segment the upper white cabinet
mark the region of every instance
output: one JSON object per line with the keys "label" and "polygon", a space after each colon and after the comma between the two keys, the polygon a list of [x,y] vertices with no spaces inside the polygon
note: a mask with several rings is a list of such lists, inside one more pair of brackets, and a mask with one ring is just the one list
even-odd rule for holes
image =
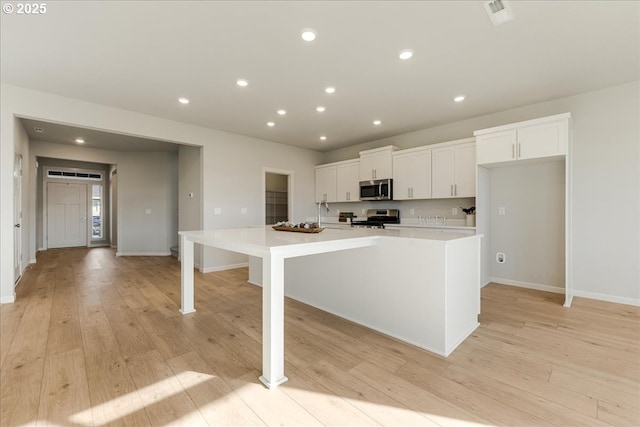
{"label": "upper white cabinet", "polygon": [[393,153],[393,196],[395,200],[426,199],[431,198],[431,162],[432,164],[431,149],[421,149],[415,150],[404,150],[399,152]]}
{"label": "upper white cabinet", "polygon": [[343,162],[336,165],[337,191],[336,202],[344,202],[359,201],[360,161],[358,160],[353,160],[351,161]]}
{"label": "upper white cabinet", "polygon": [[315,169],[315,202],[344,202],[359,201],[359,189],[360,163],[358,159],[345,161],[317,166]]}
{"label": "upper white cabinet", "polygon": [[360,181],[363,181],[377,179],[385,179],[393,177],[393,168],[392,153],[398,148],[394,146],[387,146],[376,149],[368,150],[360,152]]}
{"label": "upper white cabinet", "polygon": [[475,197],[476,193],[476,173],[475,169],[476,163],[475,145],[472,141],[467,143],[459,144],[438,148],[432,150],[432,198],[448,198]]}
{"label": "upper white cabinet", "polygon": [[315,202],[335,202],[337,193],[337,169],[335,165],[324,165],[315,168]]}
{"label": "upper white cabinet", "polygon": [[558,115],[487,129],[475,131],[477,151],[477,164],[482,165],[510,162],[518,160],[535,159],[567,155],[568,148],[570,120],[570,114],[566,113]]}

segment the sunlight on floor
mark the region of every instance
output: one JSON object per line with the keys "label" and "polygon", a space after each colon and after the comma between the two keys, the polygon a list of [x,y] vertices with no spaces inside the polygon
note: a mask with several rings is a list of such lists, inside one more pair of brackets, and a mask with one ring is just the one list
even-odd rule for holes
{"label": "sunlight on floor", "polygon": [[137,411],[144,410],[146,407],[196,386],[209,380],[216,377],[211,375],[190,371],[185,371],[168,378],[98,405],[92,407],[69,417],[69,421],[78,425],[91,426],[108,424]]}

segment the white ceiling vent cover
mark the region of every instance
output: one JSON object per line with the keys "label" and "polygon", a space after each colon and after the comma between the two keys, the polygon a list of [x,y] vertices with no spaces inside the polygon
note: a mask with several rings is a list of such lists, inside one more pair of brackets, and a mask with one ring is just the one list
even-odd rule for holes
{"label": "white ceiling vent cover", "polygon": [[500,25],[513,19],[513,14],[510,6],[506,0],[493,0],[491,1],[486,1],[483,3],[489,17],[493,25],[496,26]]}

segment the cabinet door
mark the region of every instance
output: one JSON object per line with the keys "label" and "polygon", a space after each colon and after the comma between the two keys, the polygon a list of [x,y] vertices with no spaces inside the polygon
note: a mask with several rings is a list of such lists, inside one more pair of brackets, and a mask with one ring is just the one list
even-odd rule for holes
{"label": "cabinet door", "polygon": [[320,202],[324,201],[331,202],[336,202],[336,166],[330,167],[316,168],[315,172],[316,186],[315,196],[316,202]]}
{"label": "cabinet door", "polygon": [[508,130],[510,131],[499,132],[483,135],[476,136],[477,158],[477,164],[488,164],[516,160],[516,130]]}
{"label": "cabinet door", "polygon": [[563,155],[567,154],[568,136],[568,124],[567,120],[562,120],[518,129],[517,134],[518,143],[517,152],[518,158],[523,159],[529,159],[554,156]]}
{"label": "cabinet door", "polygon": [[361,172],[360,177],[362,181],[376,179],[381,179],[392,178],[392,160],[391,153],[389,150],[388,152],[374,153],[361,156],[360,161],[360,170]]}
{"label": "cabinet door", "polygon": [[476,197],[476,162],[475,143],[470,143],[454,147],[454,195],[457,197]]}
{"label": "cabinet door", "polygon": [[449,198],[453,197],[454,169],[453,170],[454,162],[453,160],[454,152],[453,148],[444,148],[440,149],[436,149],[432,151],[432,198]]}
{"label": "cabinet door", "polygon": [[412,186],[411,177],[411,159],[410,155],[393,156],[393,196],[394,200],[406,200],[411,198],[411,184]]}
{"label": "cabinet door", "polygon": [[[411,185],[412,189],[411,191],[413,199],[428,199],[432,197],[432,155],[431,150],[425,150],[425,151],[414,153],[412,156],[411,169]],[[395,172],[395,164],[394,166],[394,174]]]}
{"label": "cabinet door", "polygon": [[336,168],[337,191],[336,202],[359,201],[359,188],[360,166],[360,162],[354,162],[349,164],[339,165]]}

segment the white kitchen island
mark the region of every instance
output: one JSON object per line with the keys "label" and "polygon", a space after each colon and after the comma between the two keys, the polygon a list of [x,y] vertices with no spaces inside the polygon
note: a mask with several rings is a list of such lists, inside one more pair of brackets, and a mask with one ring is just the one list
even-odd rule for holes
{"label": "white kitchen island", "polygon": [[270,389],[288,380],[284,374],[284,295],[356,322],[443,356],[450,354],[478,325],[477,319],[480,309],[480,236],[417,230],[325,229],[322,233],[312,234],[276,231],[267,227],[180,232],[182,239],[182,266],[181,293],[183,314],[194,312],[193,243],[250,255],[250,281],[263,287],[263,372],[260,380]]}

